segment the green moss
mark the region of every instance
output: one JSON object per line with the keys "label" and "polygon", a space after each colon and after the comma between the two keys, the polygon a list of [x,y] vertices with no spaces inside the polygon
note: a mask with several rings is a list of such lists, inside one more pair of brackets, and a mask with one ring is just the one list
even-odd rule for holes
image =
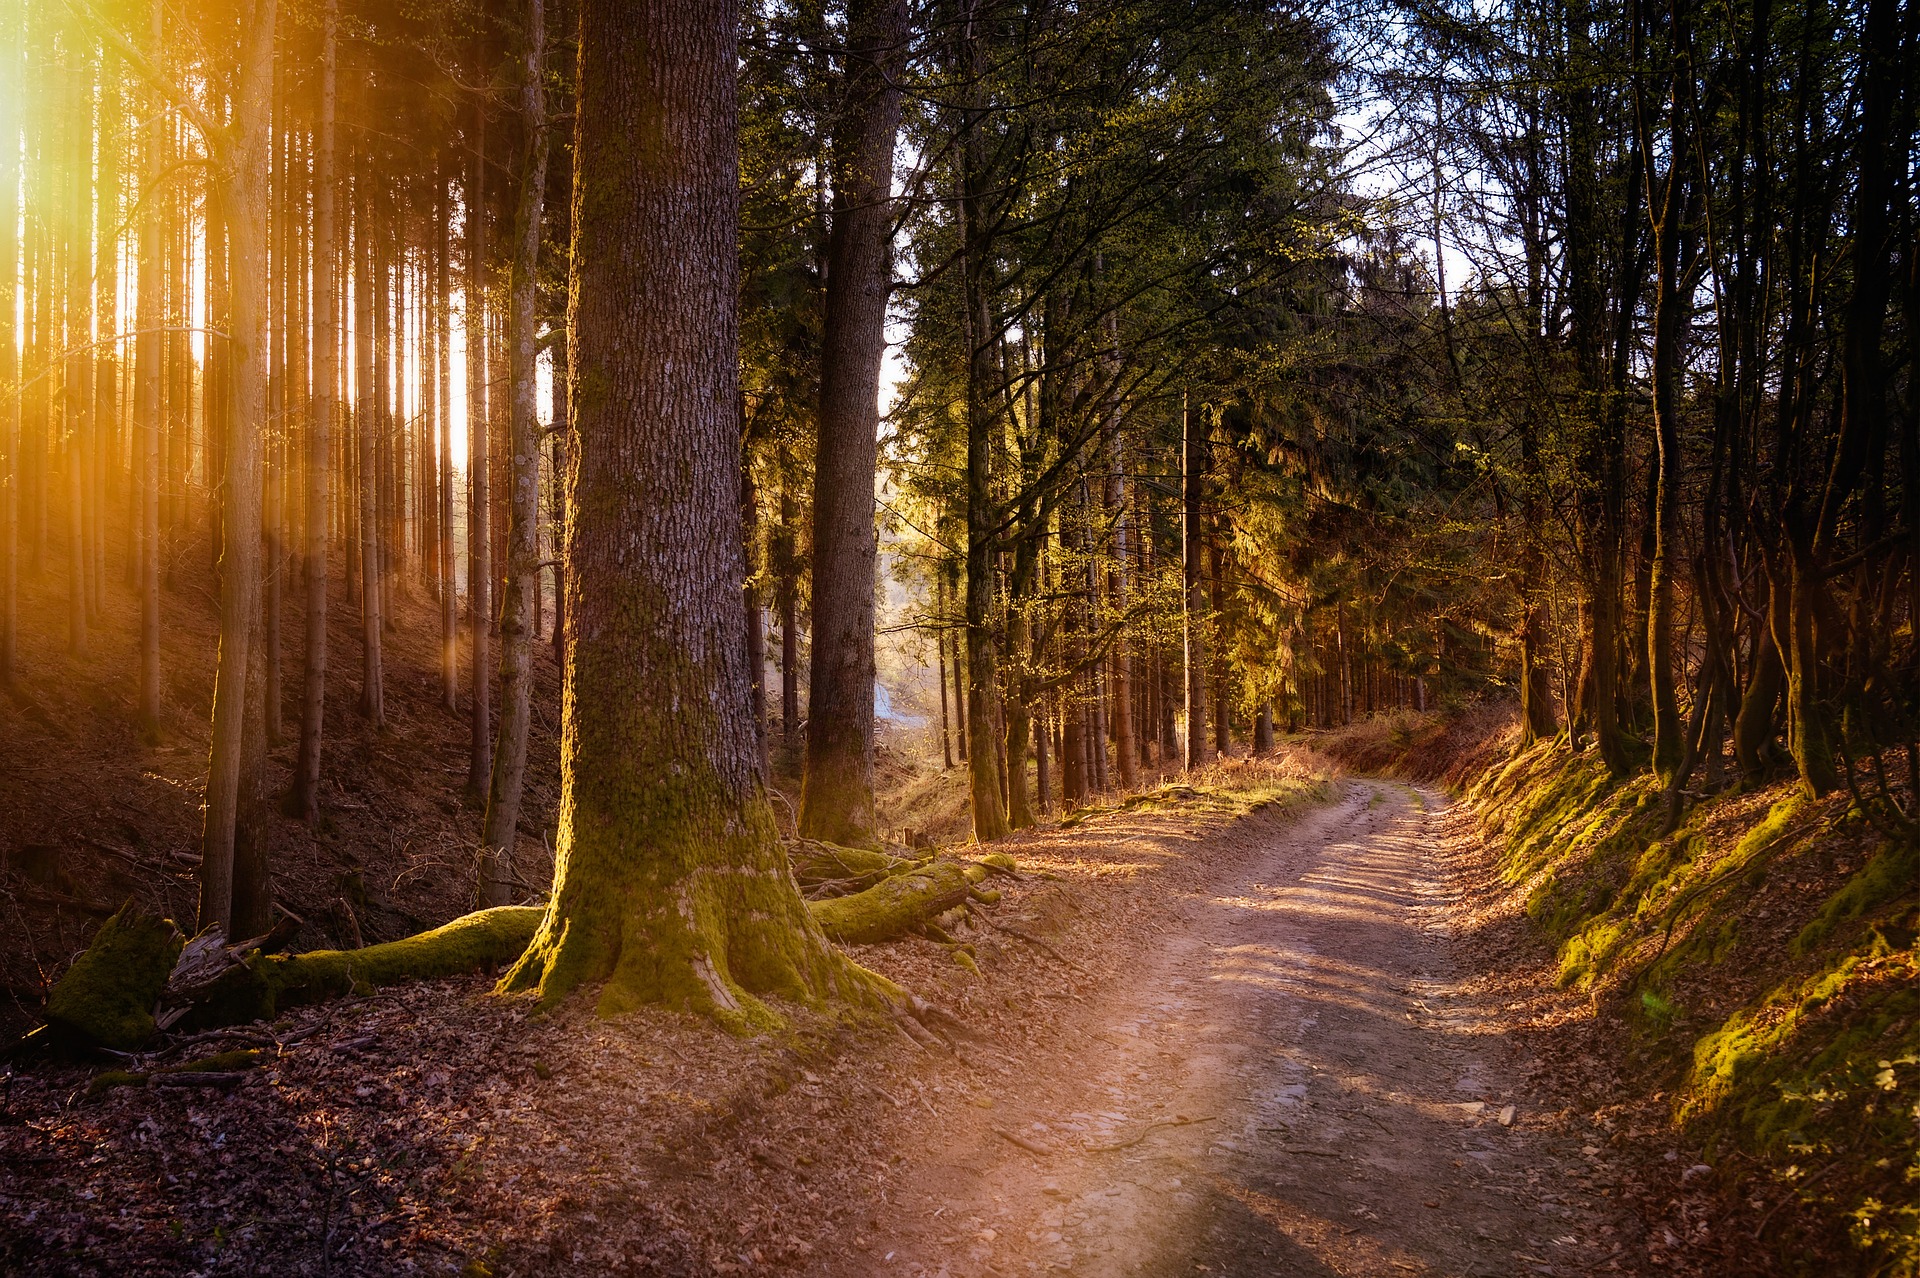
{"label": "green moss", "polygon": [[1920,846],[1910,843],[1888,843],[1883,845],[1861,870],[1827,902],[1818,916],[1801,931],[1792,944],[1792,951],[1796,956],[1809,952],[1846,923],[1864,916],[1878,906],[1901,897],[1912,891],[1920,869]]}
{"label": "green moss", "polygon": [[115,1069],[103,1071],[90,1081],[87,1090],[89,1096],[99,1095],[112,1089],[125,1086],[144,1087],[149,1079],[147,1074]]}
{"label": "green moss", "polygon": [[986,867],[950,861],[936,861],[911,872],[891,877],[860,893],[810,903],[811,913],[829,939],[848,944],[871,944],[891,940],[967,899],[969,889],[988,877]]}
{"label": "green moss", "polygon": [[153,1011],[184,942],[173,922],[150,915],[129,901],[102,926],[87,950],[77,959],[50,992],[45,1010],[48,1022],[88,1042],[121,1051],[136,1050],[156,1032]]}
{"label": "green moss", "polygon": [[[1815,909],[1805,906],[1804,885],[1823,872],[1806,850],[1833,835],[1838,806],[1788,794],[1754,819],[1749,796],[1697,804],[1679,829],[1656,839],[1665,810],[1659,785],[1644,775],[1615,782],[1596,762],[1542,745],[1522,751],[1489,769],[1468,789],[1489,833],[1505,837],[1502,871],[1510,882],[1528,882],[1527,914],[1559,951],[1560,979],[1621,998],[1619,1010],[1640,1030],[1678,1045],[1688,1015],[1719,1007],[1710,1030],[1688,1044],[1691,1058],[1671,1110],[1686,1139],[1710,1152],[1738,1149],[1762,1177],[1798,1196],[1813,1215],[1866,1249],[1863,1272],[1920,1272],[1920,996],[1913,883],[1920,877],[1920,848],[1883,844],[1860,871]],[[1790,946],[1775,941],[1781,910],[1806,910]],[[1755,904],[1771,873],[1798,887]],[[1671,1085],[1650,1065],[1645,1089]],[[1841,820],[1838,838],[1858,838],[1862,830]]]}

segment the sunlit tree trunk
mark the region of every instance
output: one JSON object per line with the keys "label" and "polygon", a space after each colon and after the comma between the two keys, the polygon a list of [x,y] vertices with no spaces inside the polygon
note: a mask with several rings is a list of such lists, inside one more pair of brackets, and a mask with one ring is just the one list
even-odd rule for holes
{"label": "sunlit tree trunk", "polygon": [[[141,206],[138,233],[135,366],[136,502],[138,564],[136,578],[140,612],[139,720],[143,735],[151,742],[159,738],[162,690],[160,618],[160,539],[162,400],[166,343],[162,332],[164,199],[158,198],[159,181],[166,155],[168,119],[160,93],[150,89],[143,97],[147,118],[142,138],[141,185],[147,197]],[[164,75],[164,0],[149,0],[147,44],[157,74]],[[6,381],[4,363],[12,343],[0,337],[0,384]],[[13,222],[6,208],[0,206],[0,221],[9,232]],[[4,232],[0,230],[0,253],[11,263]],[[0,297],[11,293],[0,265]],[[7,176],[0,172],[0,183],[11,189]]]}
{"label": "sunlit tree trunk", "polygon": [[337,100],[337,0],[327,0],[323,18],[318,110],[313,177],[312,282],[314,389],[307,439],[304,658],[300,739],[289,806],[295,815],[310,823],[318,814],[318,792],[323,739],[327,649],[332,444],[339,380],[338,302],[335,269],[338,241],[336,224],[335,123]]}
{"label": "sunlit tree trunk", "polygon": [[231,276],[227,411],[220,586],[220,632],[200,879],[200,925],[221,927],[231,936],[260,930],[271,908],[259,790],[265,753],[264,723],[259,704],[264,682],[260,658],[262,440],[265,416],[267,171],[268,119],[277,0],[250,0],[241,28],[241,47],[233,87],[233,120],[215,157],[219,195],[225,207]]}
{"label": "sunlit tree trunk", "polygon": [[468,565],[469,668],[472,690],[468,792],[483,799],[490,785],[492,756],[490,629],[492,605],[487,327],[485,293],[486,216],[485,211],[485,104],[476,100],[468,185],[465,194],[465,234],[466,274],[464,302],[467,390],[465,409],[468,435],[467,479],[468,499],[466,538]]}
{"label": "sunlit tree trunk", "polygon": [[539,578],[537,523],[540,457],[536,375],[537,273],[542,226],[548,150],[544,83],[544,0],[526,0],[522,55],[521,121],[524,139],[510,278],[509,332],[511,375],[508,562],[501,620],[501,717],[483,829],[479,897],[483,905],[507,904],[512,896],[512,852],[524,781],[532,694],[531,635]]}
{"label": "sunlit tree trunk", "polygon": [[458,601],[453,530],[453,502],[451,372],[450,206],[447,197],[448,181],[443,172],[438,179],[437,222],[432,299],[434,333],[435,373],[438,385],[437,493],[439,505],[440,661],[442,705],[451,713],[457,710],[458,678]]}
{"label": "sunlit tree trunk", "polygon": [[[20,119],[17,94],[0,90],[0,299],[0,386],[0,430],[0,686],[11,686],[17,678],[18,593],[21,493],[24,478],[19,343],[14,300],[19,285],[20,243]],[[26,84],[22,57],[22,14],[9,13],[0,23],[0,83]],[[30,293],[26,316],[33,313]]]}

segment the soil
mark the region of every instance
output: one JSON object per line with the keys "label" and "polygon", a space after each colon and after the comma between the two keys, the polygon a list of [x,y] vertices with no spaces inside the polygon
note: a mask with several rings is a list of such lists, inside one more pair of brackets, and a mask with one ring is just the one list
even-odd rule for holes
{"label": "soil", "polygon": [[46,1066],[10,1079],[0,1120],[0,1270],[57,1274],[724,1273],[886,1274],[1469,1274],[1639,1272],[1650,1259],[1643,1225],[1617,1201],[1629,1155],[1529,1084],[1541,1071],[1511,1046],[1503,1009],[1472,990],[1486,977],[1465,866],[1480,863],[1464,819],[1432,793],[1393,782],[1352,781],[1336,802],[1303,812],[1270,808],[1237,820],[1201,802],[1110,811],[1006,841],[1024,869],[974,940],[980,976],[927,940],[855,950],[856,957],[965,1018],[977,1037],[931,1054],[899,1033],[794,1009],[791,1033],[740,1041],[699,1020],[659,1010],[599,1021],[579,999],[548,1018],[490,993],[486,977],[425,983],[310,1010],[226,1040],[171,1044],[132,1064],[150,1070],[223,1048],[258,1046],[262,1063],[219,1085],[86,1090],[98,1067]]}

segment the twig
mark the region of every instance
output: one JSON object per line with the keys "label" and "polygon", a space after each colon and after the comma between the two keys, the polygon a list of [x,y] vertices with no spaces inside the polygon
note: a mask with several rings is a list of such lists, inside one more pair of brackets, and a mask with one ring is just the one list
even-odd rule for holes
{"label": "twig", "polygon": [[1182,1118],[1158,1121],[1149,1124],[1130,1140],[1110,1145],[1086,1147],[1088,1153],[1098,1153],[1113,1152],[1137,1145],[1158,1129],[1177,1127],[1213,1121],[1219,1116],[1203,1116],[1196,1118]]}
{"label": "twig", "polygon": [[1049,1147],[1038,1142],[1031,1141],[1013,1132],[996,1126],[990,1129],[997,1135],[1018,1147],[1037,1156],[1051,1156],[1054,1151]]}
{"label": "twig", "polygon": [[973,916],[984,922],[989,926],[1034,946],[1066,966],[1089,977],[1093,975],[1090,971],[1062,954],[1046,942],[1011,926],[997,922],[981,911],[975,911]]}
{"label": "twig", "polygon": [[1797,1186],[1789,1186],[1789,1192],[1766,1213],[1755,1228],[1753,1239],[1758,1242],[1774,1215],[1787,1204],[1800,1198],[1804,1191],[1838,1165],[1841,1160],[1836,1160],[1811,1175]]}

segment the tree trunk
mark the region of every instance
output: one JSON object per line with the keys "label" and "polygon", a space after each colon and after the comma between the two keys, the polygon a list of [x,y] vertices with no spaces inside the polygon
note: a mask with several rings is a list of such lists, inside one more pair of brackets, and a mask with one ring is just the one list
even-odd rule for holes
{"label": "tree trunk", "polygon": [[[1113,563],[1108,575],[1109,592],[1117,624],[1123,624],[1129,607],[1130,539],[1130,507],[1125,484],[1118,427],[1111,432],[1110,463],[1106,487],[1106,505],[1113,515]],[[1131,791],[1137,784],[1131,655],[1124,638],[1115,638],[1110,653],[1112,716],[1115,761],[1120,789]]]}
{"label": "tree trunk", "polygon": [[587,0],[581,5],[570,329],[575,424],[566,551],[573,632],[563,694],[561,823],[553,897],[534,940],[502,984],[507,990],[537,987],[548,1005],[581,983],[605,980],[598,1007],[611,1015],[651,1001],[707,1012],[735,1025],[778,1021],[759,993],[812,1003],[836,992],[866,998],[883,987],[832,950],[792,883],[759,768],[749,711],[739,588],[744,566],[732,517],[738,502],[737,367],[738,219],[735,12],[724,0]]}
{"label": "tree trunk", "polygon": [[520,111],[524,138],[510,283],[510,481],[507,574],[501,617],[501,714],[482,838],[479,896],[483,907],[511,902],[513,879],[512,857],[523,789],[531,708],[531,632],[540,572],[537,527],[540,458],[536,376],[537,270],[542,228],[548,145],[544,88],[544,0],[526,0]]}
{"label": "tree trunk", "polygon": [[[140,208],[136,312],[135,387],[138,493],[136,501],[140,635],[139,723],[148,742],[158,742],[162,699],[159,526],[161,417],[165,351],[162,310],[162,242],[164,201],[150,197]],[[165,156],[167,117],[160,92],[150,90],[143,105],[148,115],[142,146],[141,183],[144,192],[156,192]],[[11,297],[13,211],[8,200],[0,200],[0,296]],[[163,0],[149,0],[148,51],[158,74],[165,74]],[[10,333],[0,334],[0,384],[10,380],[7,364],[14,350]],[[11,193],[15,187],[4,165],[0,165],[0,191]],[[15,456],[9,437],[8,457]]]}
{"label": "tree trunk", "polygon": [[797,582],[799,567],[796,545],[797,537],[798,506],[789,489],[786,474],[786,452],[781,449],[782,483],[780,498],[780,524],[773,552],[778,583],[776,589],[781,631],[780,660],[781,682],[781,735],[783,747],[791,751],[799,725]]}
{"label": "tree trunk", "polygon": [[89,651],[90,546],[86,523],[90,453],[93,443],[94,350],[91,344],[93,300],[91,247],[92,221],[92,39],[76,16],[68,57],[72,99],[67,124],[70,136],[69,232],[66,255],[66,356],[63,392],[67,510],[69,649],[77,656]]}
{"label": "tree trunk", "polygon": [[454,499],[452,462],[451,353],[450,207],[447,198],[448,176],[443,172],[437,176],[438,208],[432,299],[438,411],[437,466],[438,525],[441,701],[448,713],[458,712],[458,593],[453,532]]}
{"label": "tree trunk", "polygon": [[1209,758],[1207,726],[1208,594],[1203,568],[1205,533],[1203,487],[1206,464],[1206,439],[1201,417],[1183,398],[1182,491],[1185,705],[1187,718],[1186,769],[1203,767]]}
{"label": "tree trunk", "polygon": [[472,691],[468,793],[478,799],[487,794],[492,771],[491,676],[489,648],[492,605],[487,331],[485,293],[485,102],[476,98],[473,149],[465,202],[465,242],[467,275],[464,300],[467,386],[466,398],[468,506],[467,516],[469,656]]}
{"label": "tree trunk", "polygon": [[328,633],[332,436],[338,409],[339,362],[338,305],[335,271],[338,240],[335,218],[335,117],[337,97],[337,44],[338,0],[327,0],[322,27],[322,56],[313,187],[312,267],[314,392],[307,444],[306,491],[306,590],[301,732],[289,807],[303,821],[312,822],[319,814],[318,794],[323,740]]}
{"label": "tree trunk", "polygon": [[806,760],[799,819],[801,834],[853,846],[878,840],[878,821],[873,792],[874,726],[874,602],[877,550],[874,508],[879,386],[891,274],[893,156],[901,117],[899,74],[906,53],[906,0],[849,0],[844,104],[833,138],[833,209],[828,240],[814,498],[813,633]]}
{"label": "tree trunk", "polygon": [[[21,490],[25,480],[18,330],[14,305],[0,306],[0,384],[14,391],[0,395],[0,455],[5,459],[0,474],[0,687],[11,687],[17,678],[18,582]],[[0,296],[11,301],[17,294],[20,259],[19,225],[20,185],[19,147],[0,145]],[[11,79],[21,73],[20,27],[10,19],[0,37],[0,55]],[[16,94],[0,93],[0,138],[16,140],[21,123]],[[146,669],[142,666],[142,707],[144,720]],[[145,265],[147,243],[143,223],[142,261]],[[147,296],[147,276],[142,275],[141,297]],[[30,318],[33,311],[31,293],[24,313]]]}
{"label": "tree trunk", "polygon": [[[354,194],[352,242],[354,263],[354,380],[356,395],[354,418],[358,465],[357,527],[360,550],[361,630],[363,649],[362,680],[359,710],[377,728],[384,728],[383,631],[382,607],[385,572],[379,504],[382,470],[379,443],[383,415],[378,393],[380,381],[375,368],[375,311],[382,292],[375,281],[369,163],[363,158],[353,180]],[[359,95],[363,110],[367,109],[367,94]]]}
{"label": "tree trunk", "polygon": [[[1677,414],[1685,311],[1690,302],[1682,281],[1682,221],[1686,208],[1688,150],[1679,93],[1672,94],[1669,164],[1653,229],[1656,267],[1652,369],[1653,412],[1657,447],[1654,492],[1650,513],[1653,545],[1648,567],[1647,668],[1653,715],[1653,768],[1657,777],[1672,790],[1685,763],[1686,745],[1678,703],[1673,654],[1674,579],[1682,461]],[[1643,133],[1642,163],[1651,174],[1654,157]]]}
{"label": "tree trunk", "polygon": [[[987,170],[984,108],[978,100],[970,102],[963,123],[961,195],[963,266],[964,339],[967,344],[967,444],[965,464],[966,541],[965,632],[970,789],[974,839],[983,842],[1003,837],[1011,830],[1005,812],[996,729],[997,657],[994,633],[994,563],[999,541],[990,463],[999,419],[991,401],[997,340],[989,305],[990,273],[987,192],[991,177]],[[987,37],[979,3],[969,3],[962,38],[974,95],[984,69]]]}
{"label": "tree trunk", "polygon": [[261,620],[261,460],[265,402],[265,266],[268,111],[277,0],[253,0],[241,28],[241,48],[234,83],[232,128],[215,150],[219,194],[225,206],[231,261],[229,390],[220,577],[220,631],[200,873],[199,926],[217,926],[231,936],[257,926],[271,906],[258,791],[264,759],[264,723],[256,697],[264,690],[258,636]]}

